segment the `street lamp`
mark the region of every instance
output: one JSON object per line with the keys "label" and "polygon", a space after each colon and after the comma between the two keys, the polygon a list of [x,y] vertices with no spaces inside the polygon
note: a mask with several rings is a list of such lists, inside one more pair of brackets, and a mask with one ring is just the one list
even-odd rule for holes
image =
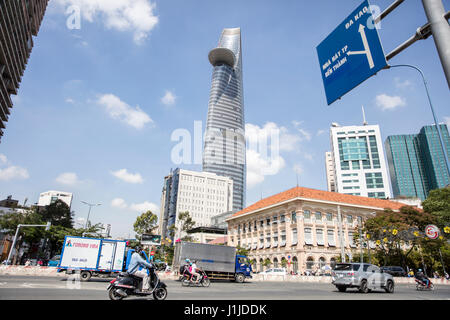
{"label": "street lamp", "polygon": [[84,228],[86,229],[89,222],[89,218],[91,210],[92,207],[94,206],[98,206],[102,205],[100,203],[98,204],[91,204],[87,202],[83,201],[80,201],[84,204],[88,205],[89,207],[88,216],[86,221],[85,226]]}

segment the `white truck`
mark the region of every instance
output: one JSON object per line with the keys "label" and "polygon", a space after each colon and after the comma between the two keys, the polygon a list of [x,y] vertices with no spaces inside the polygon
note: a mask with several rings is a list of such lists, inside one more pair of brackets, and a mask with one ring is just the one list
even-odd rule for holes
{"label": "white truck", "polygon": [[105,239],[80,237],[70,236],[66,236],[62,250],[60,261],[58,265],[58,272],[66,271],[67,274],[79,272],[82,281],[87,281],[93,276],[113,276],[123,270],[126,250],[126,241]]}

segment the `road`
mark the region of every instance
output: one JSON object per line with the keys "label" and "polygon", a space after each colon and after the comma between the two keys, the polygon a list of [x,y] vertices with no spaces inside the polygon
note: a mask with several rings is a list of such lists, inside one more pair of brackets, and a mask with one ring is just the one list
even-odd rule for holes
{"label": "road", "polygon": [[[243,284],[239,284],[231,282],[213,282],[209,288],[197,287],[182,287],[179,281],[165,280],[168,287],[168,300],[196,300],[200,301],[211,300],[243,300],[360,300],[450,300],[450,285],[437,285],[435,291],[417,292],[413,284],[400,284],[396,285],[394,294],[388,294],[383,291],[361,294],[353,288],[344,293],[338,292],[332,284],[320,283],[267,282],[253,282],[249,281]],[[61,277],[41,277],[0,275],[0,300],[108,300],[106,289],[111,279],[92,278],[90,282],[73,282]]]}

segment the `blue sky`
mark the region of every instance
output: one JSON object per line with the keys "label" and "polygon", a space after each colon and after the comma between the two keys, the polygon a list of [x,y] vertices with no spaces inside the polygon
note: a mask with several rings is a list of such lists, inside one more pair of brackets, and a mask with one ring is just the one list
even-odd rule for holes
{"label": "blue sky", "polygon": [[[347,125],[362,125],[361,105],[365,106],[368,123],[380,125],[383,139],[392,134],[417,133],[422,126],[433,122],[423,85],[417,72],[406,68],[396,68],[380,72],[330,106],[326,101],[315,47],[362,1],[358,0],[332,1],[310,1],[288,0],[279,1],[143,0],[52,0],[49,6],[31,55],[0,147],[0,199],[10,195],[22,202],[28,197],[28,203],[37,202],[39,193],[49,190],[60,190],[74,193],[72,209],[78,222],[83,223],[89,209],[80,202],[102,203],[91,212],[91,222],[111,223],[113,236],[134,236],[131,225],[144,209],[159,210],[163,177],[178,165],[172,161],[171,152],[177,142],[170,140],[174,130],[181,128],[193,132],[195,121],[206,121],[212,68],[207,57],[209,51],[216,46],[223,28],[242,27],[245,119],[249,129],[261,132],[268,128],[279,128],[281,133],[280,158],[274,175],[258,175],[254,168],[265,164],[257,155],[249,158],[248,169],[252,174],[247,191],[247,206],[263,197],[294,187],[298,173],[299,185],[326,190],[324,153],[330,149],[329,128],[332,121]],[[433,39],[418,42],[391,60],[391,64],[409,63],[422,68],[428,81],[431,96],[439,121],[450,123],[449,92]],[[418,27],[426,23],[426,18],[420,1],[407,1],[382,21],[379,33],[386,54],[412,35]],[[72,16],[64,11],[72,4],[81,9],[80,29],[68,29],[67,20]],[[372,0],[372,4],[384,9],[392,0]],[[186,169],[201,170],[201,165],[193,163],[180,166]]]}

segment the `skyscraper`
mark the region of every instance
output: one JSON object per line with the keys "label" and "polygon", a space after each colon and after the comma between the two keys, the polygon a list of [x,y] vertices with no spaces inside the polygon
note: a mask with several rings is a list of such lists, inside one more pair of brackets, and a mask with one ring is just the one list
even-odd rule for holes
{"label": "skyscraper", "polygon": [[231,211],[233,202],[233,182],[231,178],[220,176],[212,173],[191,171],[178,168],[165,177],[161,200],[160,223],[160,229],[161,235],[165,238],[169,236],[170,227],[174,225],[178,228],[173,238],[176,239],[182,237],[181,224],[178,217],[181,212],[188,212],[196,227],[206,227],[211,225],[211,218],[222,213]]}
{"label": "skyscraper", "polygon": [[[385,140],[385,145],[394,197],[402,196],[411,197],[415,197],[425,200],[430,190],[444,187],[450,183],[450,178],[447,172],[445,158],[442,151],[437,130],[435,125],[423,127],[418,134],[396,135],[390,136]],[[440,126],[447,153],[450,158],[450,140],[448,130],[446,124],[441,124]]]}
{"label": "skyscraper", "polygon": [[351,126],[341,127],[336,124],[334,124],[330,131],[331,144],[332,148],[332,158],[334,159],[335,177],[335,187],[337,192],[341,193],[368,197],[373,198],[386,198],[391,197],[391,190],[384,155],[384,151],[379,126],[375,125]]}
{"label": "skyscraper", "polygon": [[3,130],[13,104],[10,97],[11,94],[16,94],[33,46],[33,40],[32,35],[37,36],[48,2],[48,0],[2,0],[0,3],[0,139],[3,134]]}
{"label": "skyscraper", "polygon": [[233,180],[233,211],[242,210],[245,205],[246,163],[245,123],[244,116],[242,65],[241,34],[240,27],[231,29],[224,29],[221,35],[218,46],[209,52],[209,60],[213,67],[212,83],[210,93],[203,156],[203,171],[229,177]]}

